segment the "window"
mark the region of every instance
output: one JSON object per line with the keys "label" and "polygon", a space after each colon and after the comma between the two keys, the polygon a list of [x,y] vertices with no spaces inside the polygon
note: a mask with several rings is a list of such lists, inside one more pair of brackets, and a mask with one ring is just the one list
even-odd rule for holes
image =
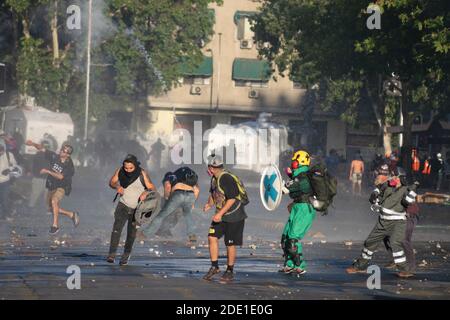
{"label": "window", "polygon": [[242,87],[261,88],[267,88],[268,86],[268,81],[253,81],[239,80],[235,80],[235,86],[238,87]]}
{"label": "window", "polygon": [[270,64],[266,60],[250,59],[238,58],[233,61],[232,79],[235,80],[235,85],[238,86],[264,87],[268,87],[268,82],[270,78],[271,72]]}
{"label": "window", "polygon": [[188,85],[209,85],[210,83],[210,77],[201,77],[185,76],[183,80],[183,84]]}

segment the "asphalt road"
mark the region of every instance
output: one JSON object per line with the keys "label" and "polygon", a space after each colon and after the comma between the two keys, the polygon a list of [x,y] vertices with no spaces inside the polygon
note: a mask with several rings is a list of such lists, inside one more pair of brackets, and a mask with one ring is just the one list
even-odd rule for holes
{"label": "asphalt road", "polygon": [[[381,248],[373,262],[381,267],[381,289],[367,289],[368,274],[346,275],[345,269],[360,252],[363,241],[372,228],[377,218],[368,208],[367,196],[354,197],[349,194],[345,184],[341,186],[339,194],[328,216],[317,216],[312,228],[304,240],[305,256],[308,262],[308,273],[300,277],[278,273],[282,260],[279,242],[283,226],[288,216],[286,208],[289,199],[284,199],[279,209],[272,213],[265,211],[259,201],[257,179],[250,177],[246,180],[251,202],[246,208],[248,215],[244,236],[244,246],[238,250],[238,259],[235,266],[236,280],[229,284],[221,284],[216,280],[208,282],[201,279],[210,266],[206,234],[212,216],[196,210],[194,219],[199,242],[195,247],[187,246],[183,220],[174,229],[175,238],[166,240],[148,239],[136,242],[130,265],[123,267],[105,262],[113,219],[112,215],[114,194],[106,188],[107,176],[85,171],[79,173],[74,183],[72,195],[64,200],[64,208],[80,210],[81,224],[76,230],[67,219],[61,218],[61,232],[56,236],[48,236],[50,216],[46,215],[45,208],[24,209],[17,200],[17,213],[8,220],[0,222],[0,299],[191,299],[200,300],[257,299],[261,300],[294,299],[450,299],[450,266],[448,262],[450,247],[450,211],[448,206],[429,205],[421,207],[421,219],[414,235],[417,260],[420,265],[414,278],[406,280],[400,279],[393,272],[382,267],[390,261],[388,254]],[[81,289],[69,290],[66,283],[69,275],[66,271],[70,265],[77,265],[81,271]],[[225,247],[221,241],[220,262],[222,269],[226,262]],[[207,194],[203,191],[197,208],[205,201]],[[207,180],[201,176],[202,187],[206,190]]]}

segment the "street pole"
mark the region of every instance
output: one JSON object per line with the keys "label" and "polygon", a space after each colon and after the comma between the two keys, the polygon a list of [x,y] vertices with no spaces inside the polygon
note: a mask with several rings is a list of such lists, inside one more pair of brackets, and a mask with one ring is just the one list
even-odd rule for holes
{"label": "street pole", "polygon": [[87,140],[88,130],[89,108],[89,101],[90,75],[91,47],[91,38],[92,16],[92,0],[89,0],[89,5],[88,3],[89,8],[88,17],[88,35],[87,58],[87,64],[86,73],[87,71],[86,80],[86,87],[85,110],[85,117],[84,134],[84,138],[85,142]]}
{"label": "street pole", "polygon": [[217,82],[216,103],[216,112],[218,112],[219,108],[219,104],[220,86],[220,81],[221,73],[220,75],[221,69],[221,60],[220,62],[221,56],[221,39],[222,33],[218,33],[219,37],[219,52],[217,60],[218,64]]}
{"label": "street pole", "polygon": [[401,133],[399,135],[399,147],[401,148],[403,145],[403,132],[404,128],[403,127],[404,123],[403,114],[402,97],[400,97],[400,102],[399,100],[400,108],[400,121]]}

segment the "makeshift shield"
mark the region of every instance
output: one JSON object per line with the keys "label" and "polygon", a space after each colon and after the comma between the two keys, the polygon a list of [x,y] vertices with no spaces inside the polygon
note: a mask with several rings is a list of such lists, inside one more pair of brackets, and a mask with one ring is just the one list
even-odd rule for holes
{"label": "makeshift shield", "polygon": [[150,191],[145,200],[144,201],[140,201],[137,207],[134,215],[136,220],[134,222],[137,229],[145,225],[150,224],[159,212],[161,208],[160,207],[160,196],[158,192],[154,191]]}
{"label": "makeshift shield", "polygon": [[263,205],[267,210],[272,211],[276,209],[280,205],[282,196],[282,188],[283,184],[282,177],[278,168],[278,167],[272,164],[264,169],[261,177],[260,186],[260,194]]}

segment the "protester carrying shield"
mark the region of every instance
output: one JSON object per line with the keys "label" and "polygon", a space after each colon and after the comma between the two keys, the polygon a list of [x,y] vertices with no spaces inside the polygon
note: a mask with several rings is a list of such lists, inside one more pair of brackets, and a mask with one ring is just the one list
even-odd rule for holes
{"label": "protester carrying shield", "polygon": [[219,253],[219,240],[223,235],[227,249],[227,268],[221,277],[221,281],[231,281],[234,277],[234,267],[236,256],[236,246],[242,246],[243,242],[243,235],[245,220],[247,217],[244,207],[248,202],[248,197],[242,182],[233,174],[224,170],[224,166],[222,158],[216,154],[209,157],[208,166],[208,173],[211,177],[211,185],[209,198],[203,209],[204,213],[213,206],[217,207],[209,229],[208,238],[211,263],[211,267],[203,279],[207,280],[211,280],[213,276],[220,272],[218,261]]}
{"label": "protester carrying shield", "polygon": [[310,203],[310,198],[314,193],[308,175],[311,159],[309,154],[306,151],[300,150],[293,154],[290,170],[287,171],[291,179],[284,185],[293,201],[288,207],[290,214],[289,218],[284,228],[281,240],[281,244],[285,260],[284,266],[279,272],[301,274],[306,273],[306,263],[303,257],[301,241],[311,227],[316,215],[315,209]]}
{"label": "protester carrying shield", "polygon": [[[167,179],[164,186],[165,195],[169,196],[162,209],[152,222],[149,227],[145,232],[148,236],[156,232],[160,234],[170,234],[170,229],[174,227],[178,221],[176,210],[181,209],[186,222],[186,234],[190,245],[191,244],[195,244],[197,240],[194,230],[192,210],[199,195],[200,191],[198,184],[198,176],[193,170],[188,167],[183,167],[178,169],[171,174],[166,174]],[[174,222],[173,218],[177,219]]]}
{"label": "protester carrying shield", "polygon": [[41,167],[40,174],[47,175],[46,186],[48,190],[47,195],[47,204],[49,209],[53,214],[53,223],[49,232],[51,234],[55,234],[59,231],[58,222],[59,214],[63,214],[71,219],[76,228],[79,224],[80,220],[78,212],[65,210],[60,205],[60,203],[63,198],[71,193],[72,185],[72,178],[75,172],[74,165],[71,156],[73,149],[72,145],[63,144],[60,150],[59,154],[46,149],[42,144],[37,144],[27,139],[26,145],[34,147],[39,150],[44,150],[50,169]]}
{"label": "protester carrying shield", "polygon": [[120,260],[120,265],[127,265],[131,254],[132,249],[136,236],[136,227],[133,221],[135,211],[138,205],[139,201],[144,201],[149,193],[149,190],[156,190],[147,173],[140,167],[140,163],[134,155],[128,154],[124,160],[121,167],[116,170],[110,181],[109,186],[117,191],[120,198],[119,202],[114,213],[114,222],[111,237],[109,253],[107,258],[107,262],[114,263],[117,250],[123,228],[127,223],[127,235],[125,245],[124,252]]}

